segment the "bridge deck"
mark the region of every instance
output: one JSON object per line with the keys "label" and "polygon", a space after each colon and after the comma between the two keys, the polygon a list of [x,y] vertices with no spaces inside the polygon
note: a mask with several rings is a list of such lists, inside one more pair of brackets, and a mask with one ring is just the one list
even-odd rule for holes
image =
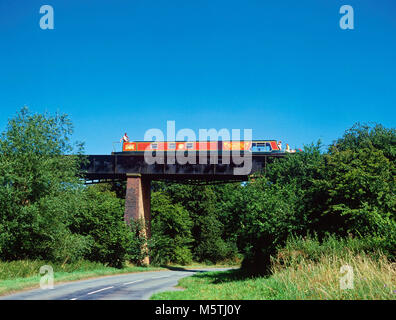
{"label": "bridge deck", "polygon": [[247,180],[247,176],[254,173],[265,169],[267,163],[271,162],[275,158],[284,157],[286,153],[258,154],[252,154],[251,157],[252,164],[251,169],[247,174],[239,175],[234,175],[234,168],[243,167],[244,163],[236,166],[231,156],[218,156],[217,160],[212,158],[213,163],[211,163],[210,156],[207,157],[206,164],[202,164],[202,160],[197,155],[194,163],[179,164],[176,160],[174,164],[169,164],[170,159],[165,152],[164,156],[158,159],[160,163],[148,164],[145,160],[143,155],[136,155],[119,153],[110,155],[89,155],[87,165],[83,167],[85,178],[89,180],[118,179],[126,179],[127,175],[134,174],[138,174],[148,176],[153,180],[160,180],[164,179],[175,180],[186,180],[190,179],[199,180],[221,180],[225,181],[230,180]]}

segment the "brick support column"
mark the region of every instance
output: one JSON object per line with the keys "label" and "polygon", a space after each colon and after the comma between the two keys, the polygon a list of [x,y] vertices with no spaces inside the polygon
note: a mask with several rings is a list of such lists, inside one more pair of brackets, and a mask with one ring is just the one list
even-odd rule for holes
{"label": "brick support column", "polygon": [[[149,239],[151,235],[151,213],[150,209],[151,191],[151,183],[150,178],[139,175],[127,175],[127,182],[125,202],[125,212],[124,217],[125,221],[129,224],[131,219],[136,220],[142,220],[144,228],[143,231],[147,239]],[[149,264],[149,258],[147,255],[142,262],[145,264]]]}

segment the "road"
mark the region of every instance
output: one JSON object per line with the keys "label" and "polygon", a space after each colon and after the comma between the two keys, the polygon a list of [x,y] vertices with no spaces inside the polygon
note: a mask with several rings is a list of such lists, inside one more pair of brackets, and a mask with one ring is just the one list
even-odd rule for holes
{"label": "road", "polygon": [[207,268],[209,269],[181,270],[172,270],[149,272],[144,272],[102,277],[70,282],[61,284],[54,284],[54,289],[35,289],[0,297],[0,300],[145,300],[149,299],[152,294],[163,291],[176,290],[174,287],[181,278],[192,275],[197,272],[216,271],[228,270],[228,268]]}

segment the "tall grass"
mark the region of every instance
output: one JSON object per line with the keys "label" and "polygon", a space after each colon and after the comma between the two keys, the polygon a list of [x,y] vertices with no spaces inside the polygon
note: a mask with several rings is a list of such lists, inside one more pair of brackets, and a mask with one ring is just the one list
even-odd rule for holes
{"label": "tall grass", "polygon": [[346,257],[352,254],[362,254],[369,255],[372,259],[378,259],[386,255],[375,243],[371,237],[366,239],[349,237],[345,238],[342,238],[334,236],[328,236],[321,241],[320,242],[316,236],[310,237],[297,237],[291,236],[283,247],[278,248],[276,259],[271,261],[278,263],[293,264],[303,257],[312,261],[319,261],[320,258],[324,256],[329,256]]}
{"label": "tall grass", "polygon": [[[244,277],[242,271],[231,271],[224,273],[214,273],[198,275],[180,280],[179,285],[187,289],[185,291],[160,293],[153,296],[152,299],[239,299],[326,300],[396,300],[396,263],[391,261],[380,251],[367,245],[367,241],[359,239],[338,239],[330,237],[321,242],[314,238],[291,238],[283,248],[279,248],[276,256],[272,257],[271,266],[272,275],[268,277]],[[339,280],[347,274],[341,272],[341,267],[346,265],[351,266],[353,274],[353,288],[343,290]]]}
{"label": "tall grass", "polygon": [[[350,299],[354,300],[359,299],[396,299],[396,270],[395,265],[390,263],[385,257],[375,260],[366,255],[355,255],[351,254],[342,258],[333,255],[327,256],[323,256],[317,261],[313,261],[302,257],[299,262],[286,268],[282,265],[273,265],[273,275],[271,278],[273,284],[274,296],[282,296],[287,299]],[[340,283],[341,278],[347,275],[345,273],[341,274],[341,267],[347,265],[352,267],[352,288],[348,289],[342,289]]]}

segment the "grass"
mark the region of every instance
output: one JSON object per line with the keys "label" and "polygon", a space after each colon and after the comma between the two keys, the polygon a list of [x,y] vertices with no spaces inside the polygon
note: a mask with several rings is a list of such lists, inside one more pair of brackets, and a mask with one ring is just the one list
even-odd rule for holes
{"label": "grass", "polygon": [[130,264],[121,269],[109,267],[97,262],[81,261],[62,265],[44,261],[36,260],[17,260],[19,261],[0,262],[0,295],[8,294],[25,289],[38,288],[40,284],[40,279],[41,277],[39,273],[40,267],[44,265],[50,265],[54,271],[54,285],[61,282],[79,280],[95,277],[119,274],[137,272],[164,270],[162,267],[142,267],[131,265]]}
{"label": "grass", "polygon": [[[356,300],[396,300],[396,264],[391,262],[380,252],[373,251],[369,253],[364,250],[360,250],[355,240],[336,240],[331,238],[320,244],[316,239],[292,239],[283,249],[279,249],[276,257],[272,258],[271,275],[267,277],[255,277],[247,276],[242,270],[234,270],[223,272],[212,272],[181,279],[178,286],[186,289],[182,291],[163,292],[153,295],[150,299],[189,300],[215,300],[219,299],[228,300]],[[353,289],[342,290],[340,286],[340,279],[346,274],[339,271],[344,264],[353,267]],[[353,241],[352,245],[347,241]]]}
{"label": "grass", "polygon": [[97,262],[83,261],[78,261],[73,263],[63,264],[59,264],[45,261],[35,260],[20,260],[16,261],[4,262],[0,261],[0,295],[8,294],[26,289],[38,288],[40,283],[40,278],[39,271],[41,266],[50,265],[54,271],[54,284],[68,281],[72,281],[86,279],[96,277],[128,273],[151,271],[157,271],[169,269],[179,269],[212,268],[229,267],[234,265],[226,263],[222,263],[210,265],[199,263],[193,263],[187,266],[177,265],[150,266],[146,267],[127,264],[124,268],[120,269],[109,267]]}

